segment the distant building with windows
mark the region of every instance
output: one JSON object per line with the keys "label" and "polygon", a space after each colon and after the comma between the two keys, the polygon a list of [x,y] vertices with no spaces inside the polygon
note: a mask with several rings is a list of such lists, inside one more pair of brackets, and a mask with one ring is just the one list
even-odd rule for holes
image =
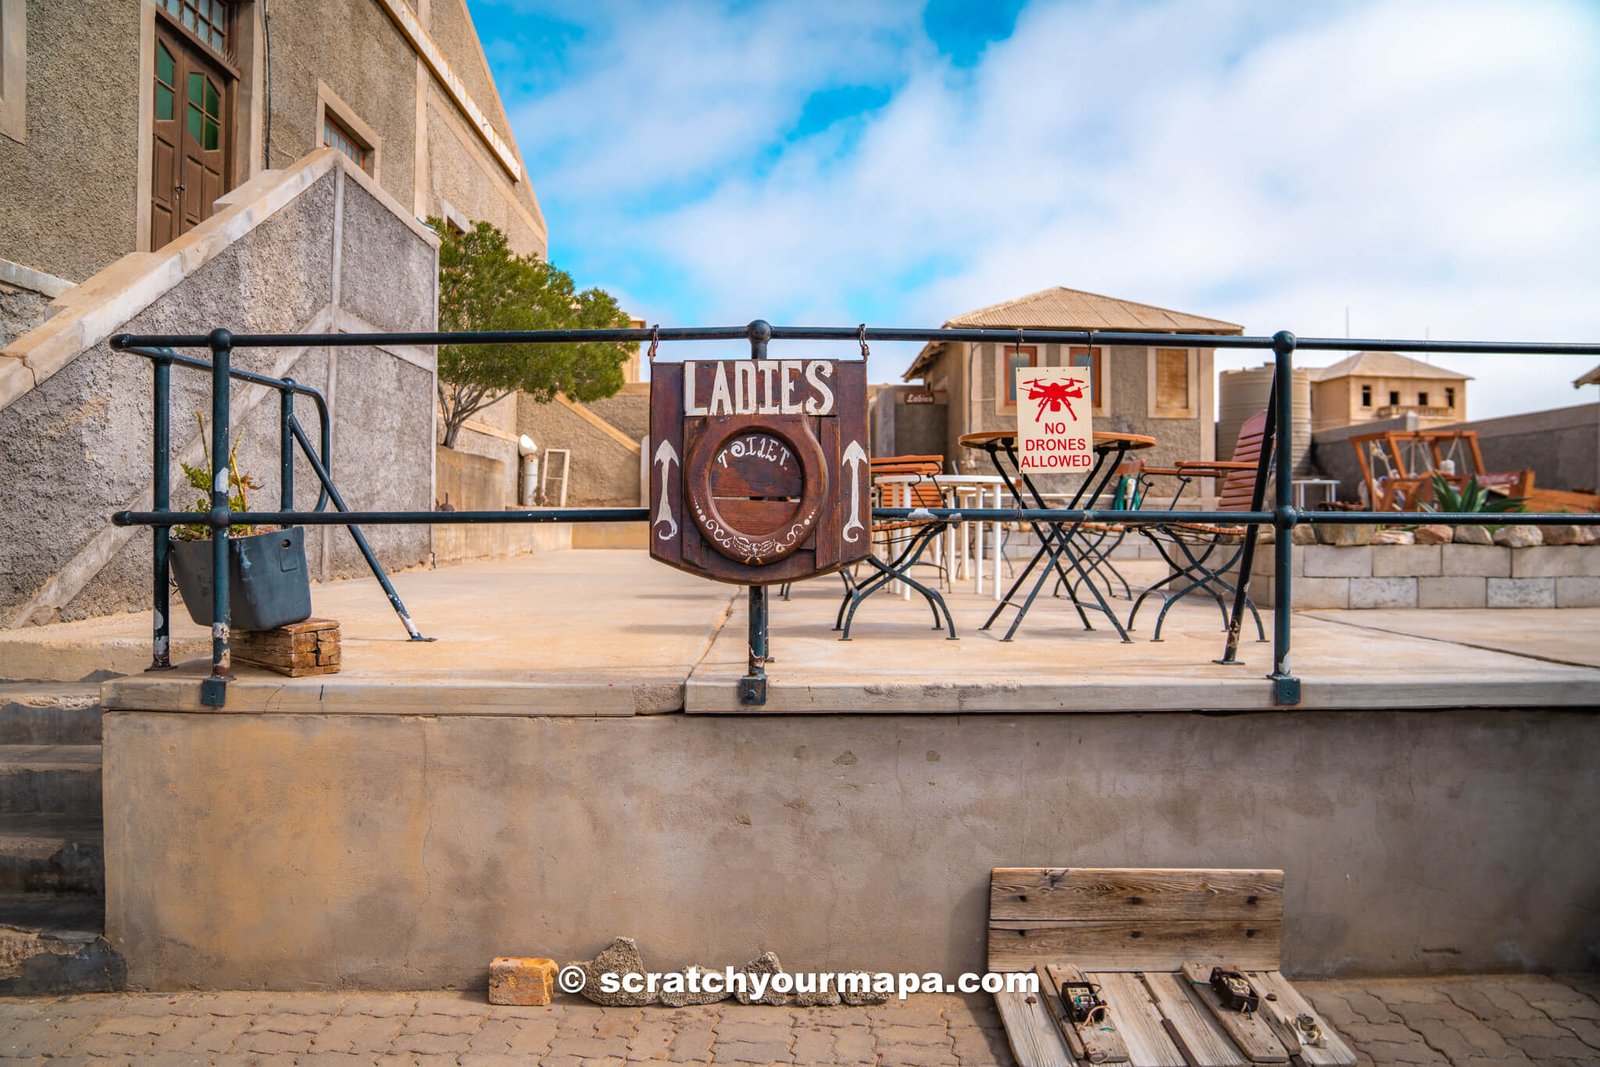
{"label": "distant building with windows", "polygon": [[1310,370],[1312,431],[1415,415],[1422,425],[1462,422],[1466,415],[1466,383],[1471,380],[1467,375],[1396,353],[1360,352],[1328,367]]}
{"label": "distant building with windows", "polygon": [[[920,381],[933,406],[944,406],[943,454],[963,470],[986,471],[988,458],[958,445],[961,434],[1016,426],[1015,367],[1083,365],[1091,369],[1092,408],[1095,428],[1154,436],[1157,447],[1140,455],[1158,467],[1179,459],[1214,459],[1215,386],[1214,349],[1187,342],[1186,335],[1238,335],[1244,331],[1238,324],[1057,286],[957,316],[943,324],[947,328],[1052,329],[1170,333],[1171,343],[1157,346],[1118,346],[1024,345],[933,340],[926,344],[903,377],[907,382]],[[903,397],[903,390],[884,390],[879,399]],[[875,452],[887,452],[890,442],[875,442]]]}

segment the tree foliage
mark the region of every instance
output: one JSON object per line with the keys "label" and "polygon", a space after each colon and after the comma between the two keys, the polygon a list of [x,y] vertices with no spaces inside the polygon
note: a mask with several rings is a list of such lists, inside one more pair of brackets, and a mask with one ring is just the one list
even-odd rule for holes
{"label": "tree foliage", "polygon": [[[501,331],[626,328],[631,320],[612,296],[597,287],[578,292],[570,275],[536,256],[520,256],[510,249],[505,234],[490,223],[479,221],[466,233],[451,229],[438,219],[429,220],[442,237],[439,252],[439,326],[442,331]],[[443,444],[452,447],[466,418],[517,390],[542,401],[550,401],[558,392],[582,402],[614,395],[624,383],[623,365],[636,346],[628,343],[586,342],[563,344],[456,344],[439,346],[438,385],[443,425]]]}

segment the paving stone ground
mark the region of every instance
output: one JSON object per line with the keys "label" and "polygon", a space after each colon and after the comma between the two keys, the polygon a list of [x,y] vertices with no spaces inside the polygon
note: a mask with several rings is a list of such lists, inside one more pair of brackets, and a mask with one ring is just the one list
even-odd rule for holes
{"label": "paving stone ground", "polygon": [[[687,1008],[604,1008],[567,998],[548,1008],[493,1007],[479,994],[439,993],[408,994],[272,993],[115,994],[61,998],[0,999],[0,1060],[30,1062],[205,1064],[543,1064],[549,1067],[618,1067],[628,1064],[864,1064],[946,1067],[1012,1063],[998,1017],[988,997],[923,996],[872,1008],[786,1008],[727,1004]],[[1600,976],[1480,976],[1442,979],[1308,981],[1297,984],[1359,1052],[1362,1063],[1495,1067],[1533,1064],[1566,1067],[1600,1062]]]}

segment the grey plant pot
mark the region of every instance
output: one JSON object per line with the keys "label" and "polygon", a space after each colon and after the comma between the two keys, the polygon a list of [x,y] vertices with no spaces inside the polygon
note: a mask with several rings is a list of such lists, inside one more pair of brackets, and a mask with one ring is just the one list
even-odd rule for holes
{"label": "grey plant pot", "polygon": [[[230,614],[232,628],[250,630],[269,629],[310,618],[312,612],[303,528],[293,527],[228,540]],[[209,627],[212,623],[212,545],[210,541],[172,541],[172,567],[185,607],[194,623]]]}

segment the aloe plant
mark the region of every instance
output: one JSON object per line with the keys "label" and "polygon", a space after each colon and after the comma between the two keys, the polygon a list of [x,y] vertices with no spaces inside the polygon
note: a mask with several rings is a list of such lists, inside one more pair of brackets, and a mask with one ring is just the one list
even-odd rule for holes
{"label": "aloe plant", "polygon": [[1494,497],[1479,484],[1475,476],[1470,477],[1465,485],[1458,491],[1444,476],[1433,474],[1431,481],[1435,501],[1421,504],[1424,511],[1444,513],[1500,513],[1521,511],[1525,503],[1525,497]]}
{"label": "aloe plant", "polygon": [[[206,427],[203,417],[197,412],[196,417],[205,454],[204,467],[199,467],[180,462],[187,484],[200,492],[200,496],[185,510],[193,513],[206,514],[211,510],[211,460]],[[249,511],[248,490],[261,488],[260,483],[246,473],[240,473],[236,456],[237,438],[229,451],[229,511]],[[211,527],[199,523],[173,527],[173,536],[182,540],[202,540],[211,538]],[[258,527],[236,526],[229,529],[229,537],[244,537],[259,532]]]}

